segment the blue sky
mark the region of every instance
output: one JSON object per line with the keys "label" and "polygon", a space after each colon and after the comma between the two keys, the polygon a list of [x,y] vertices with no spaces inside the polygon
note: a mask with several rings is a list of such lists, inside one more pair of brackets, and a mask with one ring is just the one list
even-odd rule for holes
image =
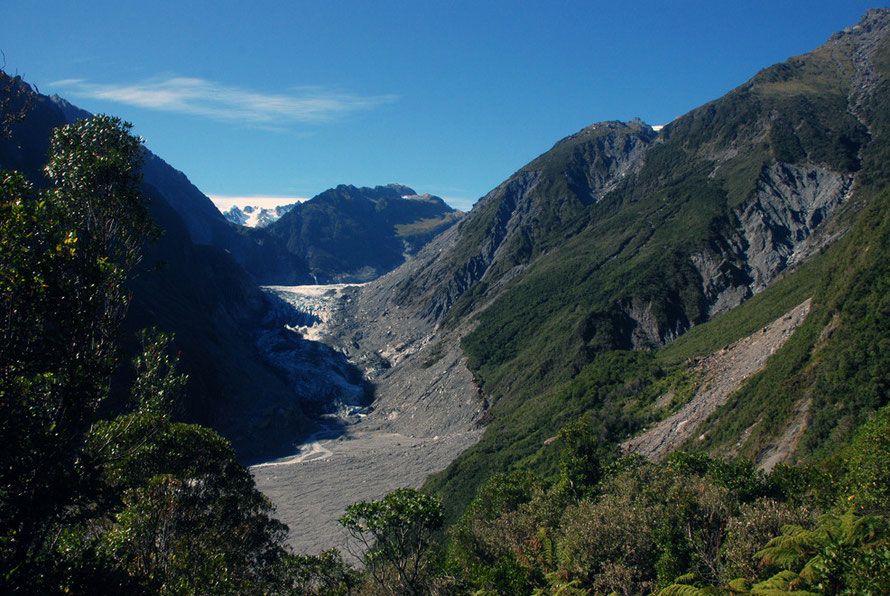
{"label": "blue sky", "polygon": [[338,184],[368,186],[397,182],[441,196],[462,210],[563,137],[597,121],[639,117],[651,124],[662,124],[736,87],[762,68],[815,48],[836,31],[854,24],[873,3],[856,1],[606,2],[367,1],[269,2],[68,1],[6,0],[3,11],[4,29],[0,42],[9,74],[20,74],[46,94],[57,93],[90,112],[114,114],[132,122],[150,149],[182,171],[208,195],[309,197]]}

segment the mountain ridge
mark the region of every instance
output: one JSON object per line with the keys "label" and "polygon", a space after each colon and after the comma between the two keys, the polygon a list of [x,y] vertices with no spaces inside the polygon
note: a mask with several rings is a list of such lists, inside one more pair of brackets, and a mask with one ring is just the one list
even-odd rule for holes
{"label": "mountain ridge", "polygon": [[[365,282],[395,268],[437,234],[455,223],[461,214],[447,205],[441,198],[430,195],[421,195],[408,187],[396,183],[372,188],[341,185],[327,190],[296,206],[276,221],[259,231],[247,232],[259,243],[274,242],[289,255],[306,262],[311,276],[317,282]],[[264,284],[283,282],[255,273]]]}
{"label": "mountain ridge", "polygon": [[[877,9],[812,52],[764,69],[729,93],[672,121],[657,132],[642,123],[597,123],[563,139],[481,199],[461,223],[432,242],[408,264],[358,290],[343,314],[342,330],[330,339],[379,379],[376,414],[394,427],[424,429],[415,416],[429,399],[439,400],[443,424],[489,424],[483,439],[428,485],[454,503],[466,503],[487,473],[505,470],[540,447],[520,438],[518,413],[535,401],[556,399],[557,389],[614,350],[654,350],[760,294],[819,255],[846,233],[875,189],[887,183],[885,117],[889,10]],[[442,363],[439,383],[453,375],[473,379],[447,400],[411,377],[428,362]],[[470,418],[454,417],[459,403],[478,404]],[[499,449],[512,455],[491,457]]]}

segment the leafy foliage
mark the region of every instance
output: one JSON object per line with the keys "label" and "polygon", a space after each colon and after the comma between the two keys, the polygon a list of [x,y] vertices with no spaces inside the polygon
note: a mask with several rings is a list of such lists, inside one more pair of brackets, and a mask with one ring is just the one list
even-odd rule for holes
{"label": "leafy foliage", "polygon": [[384,587],[390,586],[396,593],[415,594],[425,593],[432,561],[429,556],[432,534],[441,527],[443,519],[440,502],[434,497],[420,493],[413,489],[405,488],[394,491],[378,501],[362,502],[349,506],[339,522],[366,547],[365,562],[368,569],[378,584]]}
{"label": "leafy foliage", "polygon": [[763,559],[764,564],[773,564],[787,569],[764,583],[786,583],[790,587],[812,588],[826,594],[882,594],[890,590],[890,547],[887,542],[890,537],[890,527],[886,518],[867,516],[860,517],[850,511],[841,516],[826,516],[814,530],[806,530],[798,526],[790,525],[785,527],[782,534],[769,541],[757,555]]}
{"label": "leafy foliage", "polygon": [[879,410],[871,419],[858,430],[847,451],[848,470],[843,482],[850,494],[848,498],[859,510],[886,515],[890,514],[890,468],[887,461],[890,450],[890,404]]}
{"label": "leafy foliage", "polygon": [[334,595],[338,596],[352,593],[360,584],[361,579],[358,573],[346,564],[338,550],[332,549],[316,555],[285,555],[278,564],[279,583],[275,594]]}
{"label": "leafy foliage", "polygon": [[238,464],[228,443],[209,429],[172,422],[171,416],[186,379],[177,373],[178,359],[168,355],[171,336],[155,331],[142,333],[143,352],[134,363],[137,374],[132,393],[135,410],[108,421],[96,421],[101,402],[108,394],[111,375],[118,366],[117,344],[120,325],[130,300],[124,285],[130,270],[140,260],[142,243],[156,234],[138,186],[142,142],[129,134],[130,125],[102,116],[61,128],[53,135],[47,173],[53,185],[40,194],[17,173],[0,173],[0,295],[5,319],[0,341],[0,428],[6,441],[0,466],[0,583],[5,591],[31,593],[266,593],[279,586],[285,527],[270,517],[271,505],[255,488],[249,472]]}
{"label": "leafy foliage", "polygon": [[[139,247],[151,230],[144,204],[131,180],[139,166],[139,141],[126,134],[126,126],[114,119],[101,118],[57,131],[50,159],[55,185],[40,197],[20,175],[3,173],[1,203],[4,214],[0,244],[3,310],[6,316],[0,352],[0,420],[12,447],[4,450],[0,493],[3,497],[2,558],[9,582],[28,581],[53,568],[44,562],[56,527],[78,517],[90,498],[93,465],[83,451],[83,437],[108,389],[108,380],[115,366],[115,339],[129,300],[123,285],[129,268],[139,259]],[[94,208],[80,205],[89,185],[101,178],[106,206]],[[81,161],[74,146],[80,141],[88,142],[90,159]],[[113,175],[106,162],[121,170]]]}

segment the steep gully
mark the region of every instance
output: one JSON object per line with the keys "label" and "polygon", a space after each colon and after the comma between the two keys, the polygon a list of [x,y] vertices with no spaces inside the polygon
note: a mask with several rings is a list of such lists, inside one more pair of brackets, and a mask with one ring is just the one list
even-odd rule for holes
{"label": "steep gully", "polygon": [[[690,439],[694,437],[701,423],[718,409],[750,377],[762,369],[768,359],[780,349],[805,318],[811,306],[808,299],[778,319],[752,334],[696,362],[693,369],[702,375],[698,391],[680,410],[654,427],[623,443],[622,447],[626,452],[639,454],[651,459],[661,459]],[[805,407],[775,445],[770,446],[767,454],[761,458],[761,467],[770,470],[790,452],[790,447],[805,426]]]}

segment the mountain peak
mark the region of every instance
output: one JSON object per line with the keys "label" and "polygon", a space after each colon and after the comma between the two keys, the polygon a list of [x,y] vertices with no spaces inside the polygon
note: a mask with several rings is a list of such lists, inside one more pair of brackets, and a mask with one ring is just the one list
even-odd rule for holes
{"label": "mountain peak", "polygon": [[353,185],[341,184],[334,189],[330,189],[316,196],[325,196],[332,192],[354,196],[360,196],[375,202],[380,199],[385,198],[399,198],[416,195],[417,193],[414,189],[397,183],[391,183],[384,186],[366,187],[357,187]]}
{"label": "mountain peak", "polygon": [[845,28],[831,35],[829,42],[836,42],[842,40],[846,42],[853,41],[854,43],[877,36],[882,37],[884,32],[890,24],[890,9],[886,8],[875,8],[867,11],[857,24]]}
{"label": "mountain peak", "polygon": [[[393,190],[395,192],[399,193],[400,196],[411,196],[419,194],[416,191],[409,187],[396,183],[391,183],[382,188]],[[380,187],[376,187],[379,189]]]}

